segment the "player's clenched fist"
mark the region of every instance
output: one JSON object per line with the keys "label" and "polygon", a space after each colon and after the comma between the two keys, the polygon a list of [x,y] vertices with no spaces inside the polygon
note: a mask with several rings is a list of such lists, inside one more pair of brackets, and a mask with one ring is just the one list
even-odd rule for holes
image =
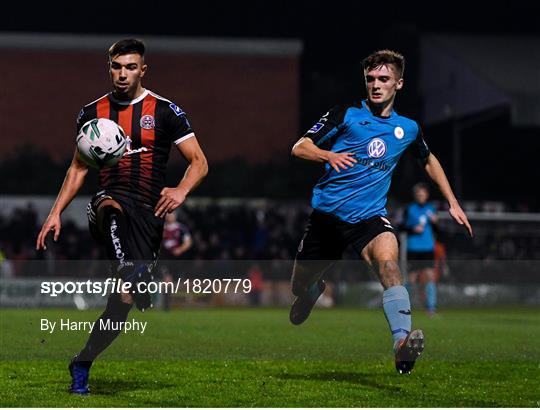
{"label": "player's clenched fist", "polygon": [[161,196],[155,208],[155,216],[162,218],[166,215],[165,214],[173,211],[177,208],[184,202],[186,197],[184,193],[178,188],[171,188],[165,187],[161,192]]}
{"label": "player's clenched fist", "polygon": [[355,154],[353,153],[337,153],[329,151],[328,156],[327,162],[333,167],[335,171],[339,173],[341,169],[346,169],[353,166],[358,161],[354,158]]}

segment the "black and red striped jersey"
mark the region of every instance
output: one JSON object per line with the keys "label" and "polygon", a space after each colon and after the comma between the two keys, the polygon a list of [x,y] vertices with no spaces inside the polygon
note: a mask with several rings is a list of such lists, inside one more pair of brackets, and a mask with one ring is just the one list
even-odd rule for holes
{"label": "black and red striped jersey", "polygon": [[87,105],[81,111],[77,119],[77,134],[84,123],[95,118],[106,118],[114,121],[122,127],[126,134],[128,143],[126,151],[117,165],[100,169],[99,174],[99,189],[138,203],[153,207],[157,204],[161,191],[165,185],[166,166],[172,144],[178,144],[195,135],[184,111],[172,102],[146,89],[142,95],[131,101],[119,101],[110,93]]}

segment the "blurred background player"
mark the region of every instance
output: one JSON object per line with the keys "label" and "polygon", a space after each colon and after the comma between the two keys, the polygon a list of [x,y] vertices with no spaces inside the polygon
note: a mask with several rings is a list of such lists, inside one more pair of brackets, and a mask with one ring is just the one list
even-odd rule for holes
{"label": "blurred background player", "polygon": [[264,288],[264,280],[263,273],[259,265],[255,264],[249,269],[248,274],[248,278],[251,282],[250,301],[251,306],[260,306],[262,302],[262,295]]}
{"label": "blurred background player", "polygon": [[[95,118],[107,118],[116,122],[124,129],[128,140],[128,149],[118,164],[113,167],[99,169],[99,189],[88,206],[88,217],[90,230],[93,236],[104,248],[113,266],[113,272],[120,280],[132,283],[134,290],[138,282],[151,280],[151,270],[157,258],[162,238],[163,218],[182,204],[187,196],[201,181],[208,172],[207,162],[184,112],[172,102],[142,87],[142,79],[148,69],[144,59],[145,45],[140,40],[126,39],[114,43],[109,50],[109,71],[113,90],[83,108],[77,119],[77,133],[84,123]],[[105,308],[82,351],[74,357],[69,367],[72,380],[70,392],[78,394],[89,394],[88,381],[90,367],[97,356],[115,340],[134,302],[141,311],[151,307],[150,295],[146,293],[111,293]],[[36,249],[46,249],[46,237],[52,231],[57,242],[61,229],[61,215],[83,185],[88,169],[75,152],[74,156],[56,200],[37,238]],[[174,188],[165,187],[166,166],[172,144],[176,146],[189,163],[181,182]],[[118,330],[103,329],[98,325],[102,322],[112,321]]]}
{"label": "blurred background player", "polygon": [[[165,222],[163,232],[163,240],[160,255],[160,269],[163,282],[172,282],[176,274],[174,260],[180,259],[193,245],[193,240],[190,232],[187,226],[177,220],[177,213],[174,211],[167,214],[165,218]],[[160,295],[162,297],[164,310],[169,310],[171,296],[169,292],[165,292]]]}
{"label": "blurred background player", "polygon": [[390,50],[381,50],[370,55],[363,61],[367,98],[359,104],[335,107],[322,116],[319,120],[293,147],[292,155],[308,160],[325,163],[325,172],[313,189],[312,209],[304,236],[299,245],[292,276],[292,292],[296,297],[289,312],[292,324],[301,324],[307,319],[314,305],[327,286],[321,278],[332,262],[341,258],[346,246],[351,245],[376,273],[383,287],[383,309],[392,334],[396,369],[400,373],[410,373],[417,358],[424,348],[424,335],[420,329],[411,331],[412,322],[409,295],[404,285],[398,263],[398,242],[395,231],[387,217],[386,203],[392,175],[400,157],[408,146],[412,146],[416,157],[423,163],[426,172],[438,187],[450,205],[449,214],[472,235],[472,229],[451,188],[443,169],[424,141],[421,129],[415,121],[397,114],[393,108],[396,95],[403,86],[404,56]]}
{"label": "blurred background player", "polygon": [[405,220],[405,226],[408,234],[407,241],[408,281],[407,288],[410,294],[415,287],[415,285],[420,284],[424,285],[424,293],[423,297],[428,314],[433,315],[436,310],[436,276],[434,267],[435,261],[435,245],[434,226],[437,222],[436,210],[433,205],[428,203],[429,195],[428,185],[422,183],[418,183],[413,188],[413,192],[414,202],[407,206]]}

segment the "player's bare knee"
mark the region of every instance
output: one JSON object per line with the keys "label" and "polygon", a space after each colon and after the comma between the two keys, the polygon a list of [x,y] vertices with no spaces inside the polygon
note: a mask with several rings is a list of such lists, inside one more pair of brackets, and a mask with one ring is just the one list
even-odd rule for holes
{"label": "player's bare knee", "polygon": [[112,207],[117,209],[123,212],[123,210],[121,206],[118,202],[113,199],[105,199],[98,205],[97,210],[98,214],[103,212],[106,207]]}
{"label": "player's bare knee", "polygon": [[102,234],[107,230],[104,226],[104,220],[107,220],[106,215],[110,214],[113,210],[118,210],[123,213],[123,210],[120,204],[116,201],[112,199],[106,199],[99,204],[97,208],[97,223],[98,229]]}

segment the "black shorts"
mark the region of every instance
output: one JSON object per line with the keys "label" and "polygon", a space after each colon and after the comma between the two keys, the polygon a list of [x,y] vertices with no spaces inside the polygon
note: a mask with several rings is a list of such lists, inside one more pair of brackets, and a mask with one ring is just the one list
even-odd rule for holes
{"label": "black shorts", "polygon": [[408,271],[410,272],[417,271],[430,268],[434,268],[434,251],[418,252],[408,251],[407,256]]}
{"label": "black shorts", "polygon": [[97,220],[96,216],[99,205],[106,199],[112,199],[119,203],[122,208],[127,224],[128,236],[127,241],[133,260],[138,260],[152,262],[157,260],[162,239],[163,233],[164,220],[155,216],[153,208],[137,205],[125,198],[103,191],[99,191],[91,200],[87,207],[87,214],[89,222],[89,228],[93,237],[98,243],[102,243],[101,235],[97,225]]}
{"label": "black shorts", "polygon": [[370,241],[383,232],[392,232],[398,240],[396,232],[386,217],[375,216],[366,220],[353,224],[345,222],[329,214],[314,210],[309,218],[305,233],[300,243],[296,257],[297,260],[340,260],[345,249],[350,245],[360,254],[364,248]]}

